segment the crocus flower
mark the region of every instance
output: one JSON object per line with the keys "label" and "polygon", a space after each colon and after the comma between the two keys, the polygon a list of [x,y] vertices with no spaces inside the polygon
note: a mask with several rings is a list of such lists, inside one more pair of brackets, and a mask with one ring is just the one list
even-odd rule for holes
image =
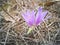
{"label": "crocus flower", "polygon": [[38,26],[40,22],[41,23],[43,21],[45,16],[47,15],[48,11],[43,11],[43,8],[41,7],[39,7],[36,13],[33,9],[33,11],[27,10],[26,12],[22,13],[22,17],[25,19],[26,23],[30,26]]}

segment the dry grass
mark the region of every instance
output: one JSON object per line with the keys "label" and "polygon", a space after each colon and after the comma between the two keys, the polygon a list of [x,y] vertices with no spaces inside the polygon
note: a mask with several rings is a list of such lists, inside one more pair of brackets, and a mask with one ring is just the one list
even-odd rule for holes
{"label": "dry grass", "polygon": [[[60,40],[58,39],[60,39],[59,35],[60,37],[59,33],[60,35],[60,2],[59,1],[55,3],[54,4],[49,6],[39,5],[41,3],[39,2],[44,2],[44,0],[33,0],[35,1],[31,0],[25,0],[27,1],[23,0],[10,0],[7,2],[9,5],[7,9],[6,9],[3,7],[2,6],[3,11],[2,9],[0,17],[2,17],[0,20],[0,45],[55,45],[59,42],[60,42]],[[38,26],[29,34],[27,36],[27,32],[29,28],[26,23],[22,17],[20,13],[22,13],[22,11],[24,11],[29,8],[30,9],[32,10],[33,8],[34,10],[38,9],[39,6],[42,6],[44,7],[44,10],[48,10],[49,12],[45,18],[45,20]],[[60,45],[60,43],[59,44]]]}

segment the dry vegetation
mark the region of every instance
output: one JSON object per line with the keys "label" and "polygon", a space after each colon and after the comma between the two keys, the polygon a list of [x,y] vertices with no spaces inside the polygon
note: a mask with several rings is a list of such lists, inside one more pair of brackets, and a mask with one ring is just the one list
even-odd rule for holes
{"label": "dry vegetation", "polygon": [[[1,0],[0,3],[0,45],[60,45],[60,1],[58,0],[59,1],[55,0],[57,1],[53,0],[6,0],[8,1],[4,0]],[[44,10],[48,10],[49,12],[45,18],[44,22],[43,22],[33,30],[30,34],[26,34],[29,28],[25,21],[24,20],[21,15],[21,13],[27,9],[29,9],[34,10],[32,9],[37,10],[39,6],[45,7],[44,8]]]}

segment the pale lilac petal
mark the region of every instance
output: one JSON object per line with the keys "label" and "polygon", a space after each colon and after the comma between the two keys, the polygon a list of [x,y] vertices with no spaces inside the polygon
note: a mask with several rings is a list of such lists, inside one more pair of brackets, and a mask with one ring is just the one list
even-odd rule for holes
{"label": "pale lilac petal", "polygon": [[36,17],[35,21],[36,25],[40,23],[41,19],[40,21],[41,18],[42,8],[39,8],[37,14],[36,13]]}
{"label": "pale lilac petal", "polygon": [[28,23],[31,27],[35,22],[35,13],[36,12],[32,11],[30,13],[30,18]]}
{"label": "pale lilac petal", "polygon": [[27,15],[24,13],[22,13],[22,17],[23,17],[26,22],[27,20]]}
{"label": "pale lilac petal", "polygon": [[41,19],[42,20],[44,20],[44,17],[47,15],[48,11],[44,11],[46,12],[42,12],[41,16],[42,14]]}
{"label": "pale lilac petal", "polygon": [[26,10],[28,11],[22,14],[22,15],[25,20],[29,26],[32,26],[34,24],[35,16],[35,12],[33,11]]}
{"label": "pale lilac petal", "polygon": [[35,13],[36,12],[32,11],[30,17],[31,15],[31,21],[34,25],[35,21]]}
{"label": "pale lilac petal", "polygon": [[37,14],[38,18],[36,18],[36,25],[37,25],[42,22],[47,13],[47,11],[43,12],[39,12],[41,13]]}

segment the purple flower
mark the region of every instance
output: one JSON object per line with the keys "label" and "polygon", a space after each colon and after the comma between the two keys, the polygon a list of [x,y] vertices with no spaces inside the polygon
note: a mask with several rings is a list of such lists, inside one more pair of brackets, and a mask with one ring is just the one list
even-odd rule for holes
{"label": "purple flower", "polygon": [[40,24],[38,23],[40,23],[45,19],[43,18],[47,15],[48,11],[44,11],[44,13],[42,7],[38,7],[40,8],[36,11],[39,11],[37,13],[33,10],[34,11],[27,10],[26,12],[22,13],[22,17],[25,19],[26,23],[30,26],[36,26]]}

